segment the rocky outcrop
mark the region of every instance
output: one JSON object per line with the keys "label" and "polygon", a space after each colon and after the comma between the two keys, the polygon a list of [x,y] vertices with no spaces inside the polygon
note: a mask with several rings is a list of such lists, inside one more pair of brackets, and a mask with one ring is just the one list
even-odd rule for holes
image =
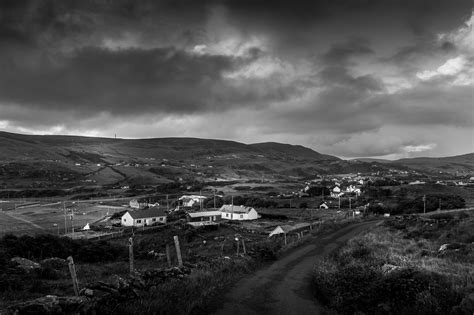
{"label": "rocky outcrop", "polygon": [[122,301],[128,299],[133,299],[138,297],[145,292],[152,289],[157,285],[169,279],[182,279],[191,273],[191,268],[187,266],[164,269],[147,270],[142,272],[136,272],[124,278],[117,275],[114,276],[111,282],[98,281],[93,283],[87,284],[84,288],[80,290],[78,297],[61,297],[50,295],[30,301],[22,303],[9,307],[7,314],[13,314],[17,315],[24,314],[89,314],[94,313],[97,306],[114,303],[116,301]]}

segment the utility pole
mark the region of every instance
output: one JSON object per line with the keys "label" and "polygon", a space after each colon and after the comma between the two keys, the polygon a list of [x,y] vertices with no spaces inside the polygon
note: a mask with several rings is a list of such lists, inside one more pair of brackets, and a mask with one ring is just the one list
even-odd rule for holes
{"label": "utility pole", "polygon": [[74,208],[71,208],[71,222],[72,236],[74,239],[74,220],[73,222],[74,218]]}
{"label": "utility pole", "polygon": [[426,195],[424,195],[423,198],[423,205],[424,213],[426,213]]}
{"label": "utility pole", "polygon": [[64,233],[67,234],[67,219],[66,212],[65,203],[63,200],[63,204],[64,218]]}
{"label": "utility pole", "polygon": [[134,260],[133,243],[133,237],[130,237],[129,240],[129,260],[130,274],[133,274],[134,270]]}
{"label": "utility pole", "polygon": [[202,198],[202,190],[200,190],[200,194],[199,198],[200,202],[200,209],[202,212],[203,209],[203,205],[202,200],[201,196]]}

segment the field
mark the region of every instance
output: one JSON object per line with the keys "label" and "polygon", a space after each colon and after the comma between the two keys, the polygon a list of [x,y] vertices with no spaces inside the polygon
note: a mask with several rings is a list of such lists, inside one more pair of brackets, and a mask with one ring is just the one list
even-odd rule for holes
{"label": "field", "polygon": [[[21,204],[14,210],[4,211],[0,212],[0,235],[8,233],[18,234],[27,234],[32,235],[42,233],[64,234],[65,226],[65,217],[62,203],[58,202],[54,203],[38,204],[22,207]],[[123,211],[123,208],[109,207],[98,204],[90,203],[76,203],[68,202],[66,205],[66,226],[69,233],[73,222],[75,230],[83,227],[88,223],[92,223],[106,216],[119,211]],[[74,211],[74,218],[71,222],[71,211]]]}

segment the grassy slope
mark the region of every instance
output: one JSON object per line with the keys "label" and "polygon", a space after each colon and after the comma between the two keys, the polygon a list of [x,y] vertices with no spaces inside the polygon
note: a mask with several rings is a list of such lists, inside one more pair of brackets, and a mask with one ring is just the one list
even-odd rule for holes
{"label": "grassy slope", "polygon": [[[441,314],[448,313],[453,309],[459,309],[462,299],[472,292],[474,275],[474,256],[472,243],[474,239],[474,214],[461,213],[453,215],[434,215],[430,217],[442,220],[424,221],[405,220],[391,222],[352,240],[323,264],[316,266],[313,278],[313,286],[317,299],[339,313],[351,313],[358,312],[386,314],[390,313],[405,314],[420,313]],[[446,243],[460,243],[462,248],[458,251],[452,250],[442,253],[438,251],[441,245]],[[390,272],[383,271],[388,268],[396,269]]]}

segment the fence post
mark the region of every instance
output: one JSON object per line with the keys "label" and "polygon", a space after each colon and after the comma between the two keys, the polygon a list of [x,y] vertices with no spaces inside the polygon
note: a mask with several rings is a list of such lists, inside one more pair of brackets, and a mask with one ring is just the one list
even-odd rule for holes
{"label": "fence post", "polygon": [[245,256],[247,253],[246,248],[245,241],[242,237],[242,242],[243,252]]}
{"label": "fence post", "polygon": [[236,244],[237,242],[236,246],[237,244],[236,254],[239,255],[240,247],[240,243],[238,238],[236,238]]}
{"label": "fence post", "polygon": [[166,244],[166,252],[168,267],[171,267],[172,266],[170,252],[170,248],[169,244]]}
{"label": "fence post", "polygon": [[221,256],[223,256],[224,248],[226,240],[226,238],[224,238],[224,239],[221,246]]}
{"label": "fence post", "polygon": [[130,237],[129,240],[129,255],[130,273],[132,274],[134,271],[134,261],[133,244],[133,237]]}
{"label": "fence post", "polygon": [[77,277],[74,262],[72,256],[67,257],[69,269],[70,272],[73,284],[74,291],[76,296],[80,295],[79,294],[79,290]]}
{"label": "fence post", "polygon": [[183,263],[181,253],[180,245],[178,236],[174,236],[174,241],[176,249],[178,262],[178,266],[181,267],[183,266]]}

